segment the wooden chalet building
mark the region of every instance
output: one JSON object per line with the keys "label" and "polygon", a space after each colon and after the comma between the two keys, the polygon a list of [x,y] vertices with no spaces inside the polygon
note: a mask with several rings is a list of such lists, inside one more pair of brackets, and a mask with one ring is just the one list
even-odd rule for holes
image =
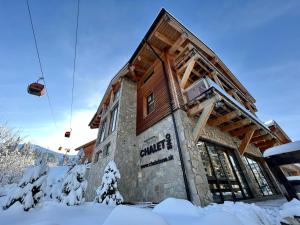
{"label": "wooden chalet building", "polygon": [[119,186],[126,202],[143,201],[158,202],[168,197],[186,198],[199,205],[205,205],[211,202],[221,202],[229,200],[261,199],[281,195],[281,190],[262,158],[261,152],[272,146],[283,144],[282,140],[259,119],[256,114],[257,110],[254,98],[214,52],[163,8],[126,65],[112,79],[98,108],[89,125],[93,129],[99,129],[91,167],[88,172],[87,200],[92,200],[100,183],[104,168],[111,159],[115,161],[122,175]]}

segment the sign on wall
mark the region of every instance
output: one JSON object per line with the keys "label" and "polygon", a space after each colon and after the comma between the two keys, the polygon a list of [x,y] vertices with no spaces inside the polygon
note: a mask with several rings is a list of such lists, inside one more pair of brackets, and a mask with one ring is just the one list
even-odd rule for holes
{"label": "sign on wall", "polygon": [[[164,139],[157,142],[153,144],[151,144],[141,150],[140,151],[140,157],[142,158],[146,156],[151,155],[163,150],[171,150],[173,147],[171,136],[169,133],[167,133]],[[173,155],[169,155],[168,157],[163,158],[141,165],[141,167],[142,169],[148,167],[162,163],[169,161],[174,159]]]}

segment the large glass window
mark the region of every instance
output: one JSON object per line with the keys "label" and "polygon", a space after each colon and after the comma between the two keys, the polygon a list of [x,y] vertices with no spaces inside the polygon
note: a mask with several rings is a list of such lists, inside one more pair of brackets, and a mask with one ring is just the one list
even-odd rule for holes
{"label": "large glass window", "polygon": [[251,197],[250,190],[242,172],[235,156],[233,150],[222,147],[221,146],[209,143],[205,143],[201,148],[201,153],[203,164],[204,164],[211,192],[212,192],[214,201],[220,203],[230,200],[238,200],[247,198]]}
{"label": "large glass window", "polygon": [[110,132],[111,134],[114,130],[115,132],[117,119],[118,111],[118,105],[115,107],[114,108],[111,113],[110,128]]}
{"label": "large glass window", "polygon": [[272,186],[272,184],[265,174],[262,166],[260,162],[253,157],[248,156],[244,156],[245,159],[252,172],[257,183],[259,187],[261,192],[264,196],[273,195]]}

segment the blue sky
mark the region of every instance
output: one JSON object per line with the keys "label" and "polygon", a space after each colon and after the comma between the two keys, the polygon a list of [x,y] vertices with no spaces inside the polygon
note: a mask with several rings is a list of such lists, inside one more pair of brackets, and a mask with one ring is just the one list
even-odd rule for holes
{"label": "blue sky", "polygon": [[46,97],[40,98],[28,95],[26,91],[27,85],[40,75],[25,1],[4,1],[0,2],[0,122],[19,130],[26,139],[47,147],[56,148],[60,145],[73,147],[96,137],[96,131],[89,129],[88,124],[99,103],[109,81],[114,75],[128,60],[162,7],[166,9],[218,54],[218,55],[257,100],[258,116],[264,121],[275,119],[293,140],[300,140],[300,91],[300,9],[300,1],[149,1],[107,1],[91,0],[81,1],[78,43],[78,56],[75,89],[73,138],[66,142],[63,137],[64,131],[69,128],[68,122],[70,113],[72,65],[74,48],[75,14],[76,1],[72,0],[58,1],[30,0],[33,18],[44,71],[54,111],[57,129],[53,124]]}

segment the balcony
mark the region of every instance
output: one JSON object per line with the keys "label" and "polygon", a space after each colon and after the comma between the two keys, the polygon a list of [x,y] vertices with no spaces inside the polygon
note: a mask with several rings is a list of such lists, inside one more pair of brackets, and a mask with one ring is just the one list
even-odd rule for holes
{"label": "balcony", "polygon": [[220,131],[227,132],[234,137],[238,137],[241,141],[239,149],[241,154],[243,154],[248,144],[252,143],[262,151],[279,143],[280,143],[277,137],[273,135],[266,125],[251,111],[231,96],[222,88],[210,78],[205,76],[191,84],[186,88],[182,90],[183,92],[187,110],[190,117],[198,117],[198,120],[193,132],[195,142],[199,139],[202,130],[206,124],[219,127]]}

